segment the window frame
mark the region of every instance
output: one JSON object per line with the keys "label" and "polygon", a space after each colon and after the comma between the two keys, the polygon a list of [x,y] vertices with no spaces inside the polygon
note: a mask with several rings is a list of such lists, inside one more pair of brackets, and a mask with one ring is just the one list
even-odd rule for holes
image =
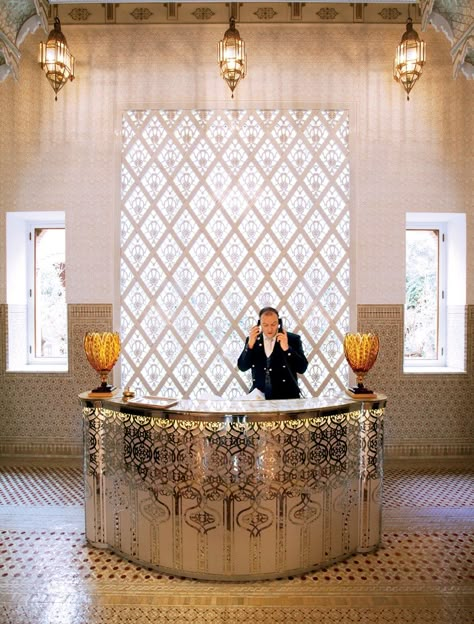
{"label": "window frame", "polygon": [[[30,258],[31,248],[29,244],[29,233],[34,226],[50,227],[54,224],[59,225],[65,229],[66,238],[65,243],[65,257],[67,263],[67,228],[65,211],[57,210],[36,211],[7,211],[6,216],[6,282],[7,304],[7,334],[6,373],[46,373],[68,373],[70,357],[69,331],[66,327],[68,343],[65,358],[38,358],[33,361],[28,358],[30,339],[28,324],[31,313],[27,310],[30,302],[29,293],[31,278],[28,273],[31,267]],[[66,288],[66,311],[67,307],[68,293]],[[66,319],[67,325],[70,320]]]}
{"label": "window frame", "polygon": [[[467,280],[467,242],[466,213],[460,212],[407,212],[404,231],[405,244],[406,246],[406,230],[418,228],[440,229],[444,231],[443,248],[444,255],[441,268],[444,272],[444,280],[441,284],[440,291],[444,296],[441,301],[442,314],[446,315],[442,319],[442,330],[445,334],[439,337],[444,347],[443,356],[443,361],[418,360],[405,358],[405,321],[402,331],[403,336],[402,357],[402,370],[404,374],[465,374],[467,370],[467,353],[466,349],[467,335],[466,317],[467,313],[466,302]],[[406,300],[406,278],[405,280],[405,299],[403,307],[405,312]]]}

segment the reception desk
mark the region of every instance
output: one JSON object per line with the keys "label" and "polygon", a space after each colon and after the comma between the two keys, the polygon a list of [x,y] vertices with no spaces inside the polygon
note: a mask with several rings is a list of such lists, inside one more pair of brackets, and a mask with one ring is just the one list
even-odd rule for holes
{"label": "reception desk", "polygon": [[104,399],[90,398],[87,393],[80,395],[84,424],[84,454],[86,538],[94,546],[109,549],[137,563],[171,574],[199,579],[236,580],[268,579],[300,574],[341,560],[356,552],[370,552],[380,545],[383,462],[383,420],[385,397],[359,402],[344,396],[330,401],[316,398],[273,401],[183,400],[168,409],[130,403],[117,397]]}

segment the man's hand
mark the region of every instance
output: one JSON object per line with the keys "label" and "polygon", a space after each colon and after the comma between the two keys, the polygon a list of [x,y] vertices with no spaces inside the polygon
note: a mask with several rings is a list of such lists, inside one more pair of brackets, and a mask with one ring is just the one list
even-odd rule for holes
{"label": "man's hand", "polygon": [[255,325],[250,329],[249,336],[248,348],[251,349],[253,348],[260,333],[260,327],[259,325]]}
{"label": "man's hand", "polygon": [[277,333],[276,338],[277,342],[279,342],[281,349],[286,352],[289,348],[287,332],[283,329],[282,332]]}

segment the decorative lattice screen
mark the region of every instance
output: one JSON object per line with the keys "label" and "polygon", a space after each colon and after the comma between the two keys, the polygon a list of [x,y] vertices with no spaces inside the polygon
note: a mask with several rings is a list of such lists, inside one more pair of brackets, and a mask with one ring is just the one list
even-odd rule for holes
{"label": "decorative lattice screen", "polygon": [[278,110],[228,111],[196,110],[127,111],[123,117],[121,245],[121,291],[122,385],[131,385],[138,393],[200,397],[210,393],[226,397],[240,396],[248,389],[249,379],[237,371],[236,362],[250,326],[256,322],[258,309],[268,304],[280,309],[286,328],[300,332],[310,365],[300,384],[305,395],[332,396],[347,384],[347,369],[342,350],[342,338],[349,325],[349,205],[348,116],[345,111]]}

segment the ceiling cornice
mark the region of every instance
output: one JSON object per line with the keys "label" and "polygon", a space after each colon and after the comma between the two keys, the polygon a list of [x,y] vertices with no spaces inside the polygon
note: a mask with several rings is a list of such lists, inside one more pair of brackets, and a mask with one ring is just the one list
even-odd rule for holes
{"label": "ceiling cornice", "polygon": [[257,23],[261,24],[294,23],[334,24],[349,23],[365,23],[404,24],[411,8],[412,18],[416,21],[421,22],[421,14],[418,6],[405,0],[399,0],[389,3],[374,2],[374,0],[362,3],[317,0],[303,3],[290,2],[263,2],[259,0],[252,0],[248,2],[228,2],[206,1],[201,3],[185,1],[179,2],[133,2],[109,3],[86,2],[70,4],[70,0],[62,0],[50,6],[49,17],[51,22],[57,15],[63,25],[107,24],[112,25],[189,24],[228,24],[231,14],[239,24]]}

